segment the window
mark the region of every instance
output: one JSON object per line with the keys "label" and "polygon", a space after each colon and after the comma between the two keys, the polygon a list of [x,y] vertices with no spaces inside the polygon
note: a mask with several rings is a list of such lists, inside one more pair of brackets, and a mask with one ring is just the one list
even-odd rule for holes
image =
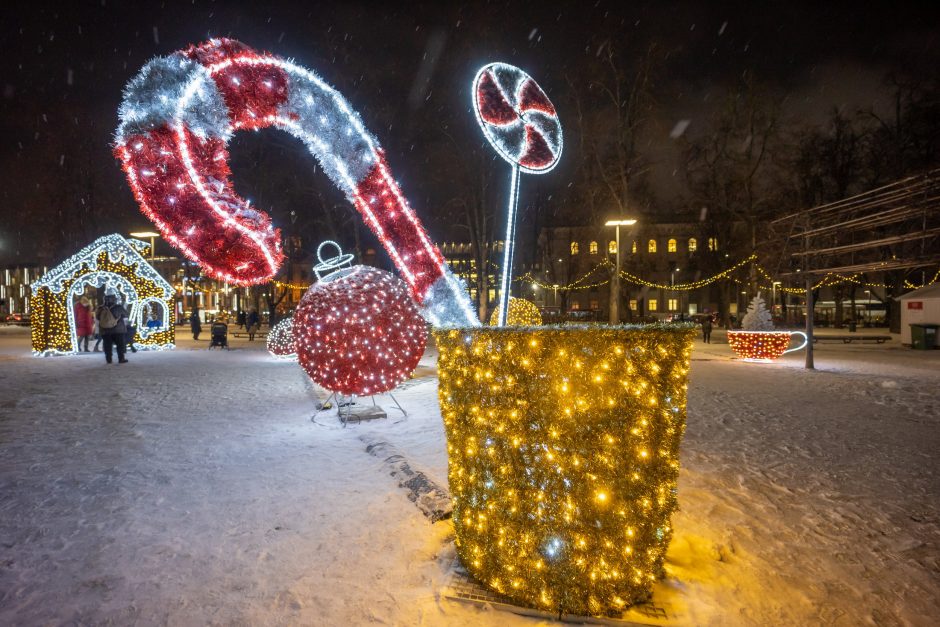
{"label": "window", "polygon": [[580,303],[577,301],[573,301],[571,305],[571,310],[574,311],[580,310]]}
{"label": "window", "polygon": [[579,246],[578,242],[571,242],[570,245],[570,254],[573,255],[577,255],[579,252]]}
{"label": "window", "polygon": [[669,298],[667,302],[668,310],[671,311],[677,311],[679,306],[678,303],[678,299],[673,298]]}
{"label": "window", "polygon": [[688,251],[691,252],[695,252],[697,249],[697,242],[696,238],[690,238],[688,241]]}
{"label": "window", "polygon": [[637,300],[635,299],[630,299],[629,302],[629,309],[632,311],[637,311]]}
{"label": "window", "polygon": [[667,252],[672,253],[676,253],[677,251],[677,243],[675,239],[669,239],[667,243]]}
{"label": "window", "polygon": [[657,243],[655,239],[651,239],[648,243],[648,252],[651,253],[656,253],[657,251]]}
{"label": "window", "polygon": [[617,252],[617,243],[615,240],[611,240],[608,245],[608,253],[612,254],[616,254]]}
{"label": "window", "polygon": [[648,309],[651,313],[652,312],[656,311],[657,309],[658,304],[657,299],[652,299],[652,298],[648,300]]}
{"label": "window", "polygon": [[637,250],[637,242],[634,240],[632,244],[632,246],[631,250],[632,254],[636,254]]}
{"label": "window", "polygon": [[718,249],[717,238],[711,237],[709,238],[708,239],[708,250],[711,251],[717,251]]}
{"label": "window", "polygon": [[594,255],[598,254],[598,243],[595,241],[591,241],[589,245],[589,254]]}
{"label": "window", "polygon": [[599,301],[597,300],[591,300],[590,303],[590,309],[593,310],[598,310],[599,308]]}

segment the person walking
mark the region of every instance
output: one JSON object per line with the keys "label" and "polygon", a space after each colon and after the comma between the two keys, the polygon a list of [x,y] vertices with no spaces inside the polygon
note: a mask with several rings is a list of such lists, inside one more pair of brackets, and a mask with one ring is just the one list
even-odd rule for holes
{"label": "person walking", "polygon": [[94,332],[94,316],[91,310],[90,302],[87,297],[82,296],[79,302],[74,305],[74,318],[78,343],[77,347],[79,352],[82,352],[82,343],[84,340],[84,352],[90,352],[88,347],[89,341]]}
{"label": "person walking", "polygon": [[712,330],[712,320],[710,314],[703,319],[701,323],[704,343],[710,343],[710,337]]}
{"label": "person walking", "polygon": [[247,315],[246,320],[247,330],[249,341],[253,341],[256,334],[260,326],[260,317],[257,311],[253,307]]}
{"label": "person walking", "polygon": [[96,315],[99,327],[99,332],[103,339],[105,357],[108,364],[112,363],[113,348],[117,348],[118,363],[127,363],[125,356],[126,351],[125,336],[127,332],[127,313],[114,294],[106,294],[103,305],[98,308]]}
{"label": "person walking", "polygon": [[198,341],[201,330],[201,324],[198,309],[194,308],[189,318],[191,329],[193,335],[193,339]]}

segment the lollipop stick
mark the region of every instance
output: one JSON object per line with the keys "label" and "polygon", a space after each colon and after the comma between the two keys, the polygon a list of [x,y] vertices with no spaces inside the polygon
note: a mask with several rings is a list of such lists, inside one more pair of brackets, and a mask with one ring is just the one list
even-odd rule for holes
{"label": "lollipop stick", "polygon": [[508,311],[509,296],[511,281],[515,233],[515,224],[518,201],[519,173],[519,166],[514,164],[512,168],[510,194],[507,216],[507,228],[504,249],[503,269],[502,273],[498,322],[498,326],[506,326]]}

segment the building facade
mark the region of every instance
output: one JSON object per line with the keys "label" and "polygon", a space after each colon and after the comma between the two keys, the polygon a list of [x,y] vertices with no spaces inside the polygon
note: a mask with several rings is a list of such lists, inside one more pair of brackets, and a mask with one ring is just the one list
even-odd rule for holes
{"label": "building facade", "polygon": [[0,322],[4,321],[8,315],[13,314],[30,315],[30,299],[32,292],[32,284],[41,278],[49,269],[37,263],[4,266],[0,272]]}
{"label": "building facade", "polygon": [[[713,285],[692,289],[681,287],[707,277],[737,261],[717,237],[702,237],[698,223],[642,223],[629,227],[620,227],[620,270],[642,281],[620,278],[620,313],[623,321],[665,319],[717,311],[720,299]],[[609,320],[612,278],[616,264],[618,249],[615,229],[611,227],[564,226],[542,228],[538,241],[538,254],[542,261],[540,271],[532,273],[534,280],[519,284],[519,292],[543,308],[562,312],[591,311],[590,319]],[[730,303],[731,314],[736,314],[741,304],[733,299]]]}

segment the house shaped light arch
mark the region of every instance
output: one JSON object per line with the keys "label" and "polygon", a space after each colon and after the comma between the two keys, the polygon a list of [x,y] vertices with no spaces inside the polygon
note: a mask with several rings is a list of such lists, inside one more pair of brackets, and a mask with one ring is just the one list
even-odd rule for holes
{"label": "house shaped light arch", "polygon": [[[147,243],[113,234],[99,238],[53,268],[32,285],[31,308],[31,330],[33,355],[71,354],[78,352],[78,339],[75,332],[73,297],[83,294],[85,286],[115,290],[123,293],[130,320],[138,329],[135,345],[139,349],[161,349],[174,348],[175,337],[174,302],[174,289],[146,260],[141,254],[147,247]],[[148,327],[144,318],[145,309],[155,308],[158,304],[162,310],[159,325]]]}

